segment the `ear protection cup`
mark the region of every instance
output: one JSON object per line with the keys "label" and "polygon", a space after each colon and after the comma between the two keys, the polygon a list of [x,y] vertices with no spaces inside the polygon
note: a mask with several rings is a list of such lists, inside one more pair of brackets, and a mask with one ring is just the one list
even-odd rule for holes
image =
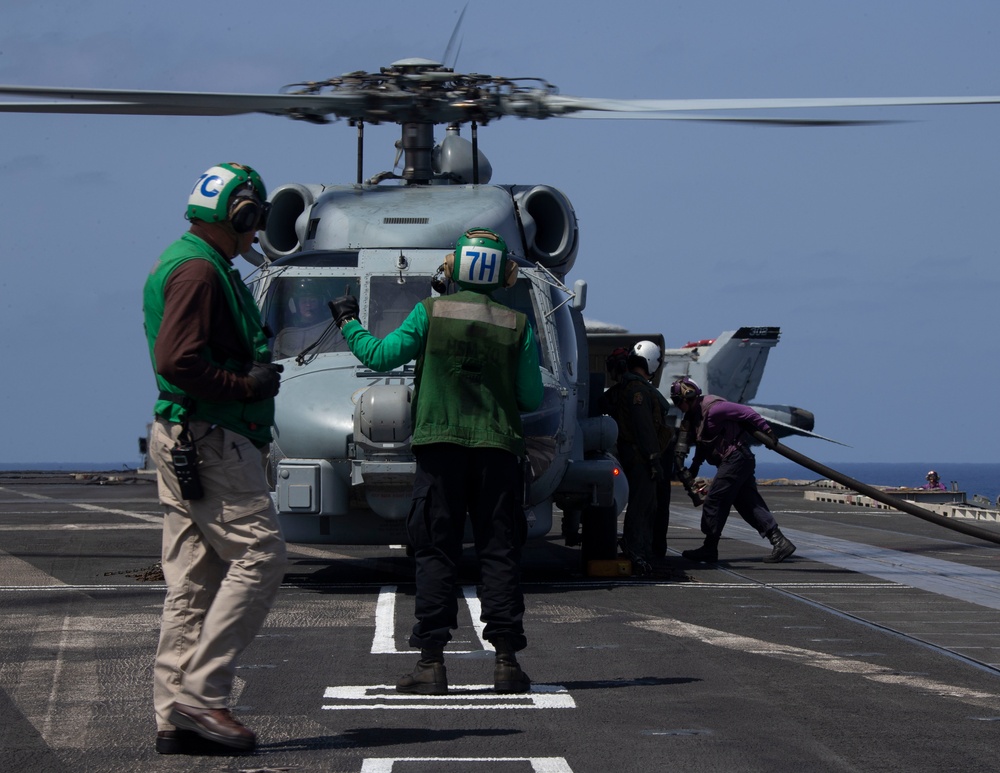
{"label": "ear protection cup", "polygon": [[241,191],[234,194],[230,203],[228,220],[236,232],[242,234],[255,230],[260,222],[263,214],[264,208],[251,191]]}
{"label": "ear protection cup", "polygon": [[512,260],[508,259],[506,265],[504,283],[504,287],[509,288],[513,287],[517,281],[518,271],[518,265]]}
{"label": "ear protection cup", "polygon": [[445,276],[448,280],[451,280],[453,276],[455,257],[454,251],[445,257],[445,261],[442,268]]}

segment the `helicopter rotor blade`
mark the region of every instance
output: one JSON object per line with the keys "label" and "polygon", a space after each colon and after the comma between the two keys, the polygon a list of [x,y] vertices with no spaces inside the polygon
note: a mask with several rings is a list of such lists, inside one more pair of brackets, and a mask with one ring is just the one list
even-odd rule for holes
{"label": "helicopter rotor blade", "polygon": [[691,113],[641,112],[612,112],[582,111],[567,114],[560,117],[574,119],[589,119],[608,120],[612,119],[631,120],[660,120],[702,122],[708,123],[723,122],[756,125],[785,126],[809,126],[814,127],[837,126],[864,126],[902,123],[904,121],[880,119],[835,119],[778,117],[710,115],[699,115]]}
{"label": "helicopter rotor blade", "polygon": [[857,120],[751,117],[700,115],[705,111],[714,111],[992,104],[1000,103],[1000,96],[941,97],[615,100],[566,96],[556,93],[554,87],[524,88],[505,78],[456,75],[424,60],[400,62],[389,74],[354,73],[323,83],[298,84],[300,92],[273,94],[188,92],[12,86],[0,86],[0,97],[31,97],[50,100],[35,102],[0,102],[0,112],[215,116],[263,113],[322,123],[337,117],[368,122],[419,122],[436,124],[477,121],[484,123],[507,115],[541,119],[557,117],[719,121],[779,125],[848,125],[877,123],[881,121]]}
{"label": "helicopter rotor blade", "polygon": [[240,109],[227,110],[221,107],[200,109],[192,107],[174,109],[165,105],[141,104],[125,102],[75,101],[53,102],[0,102],[0,112],[82,114],[137,115],[223,116],[244,114],[248,111]]}
{"label": "helicopter rotor blade", "polygon": [[[179,92],[144,90],[82,89],[51,87],[31,87],[2,85],[0,89],[0,96],[25,96],[66,100],[58,102],[0,102],[0,112],[44,112],[167,115],[222,116],[256,113],[323,118],[328,115],[352,117],[370,112],[369,101],[363,93],[340,92],[328,94],[257,94],[194,92]],[[402,110],[412,105],[415,97],[402,92],[381,96],[383,110]]]}
{"label": "helicopter rotor blade", "polygon": [[468,6],[467,2],[461,12],[456,23],[448,43],[441,61],[445,67],[453,70],[456,65],[462,42],[458,35]]}
{"label": "helicopter rotor blade", "polygon": [[547,106],[555,112],[561,108],[571,111],[625,112],[630,113],[703,111],[710,110],[751,110],[874,107],[993,104],[1000,103],[1000,96],[936,97],[873,97],[851,98],[769,98],[709,99],[621,100],[586,98],[558,95],[546,95]]}

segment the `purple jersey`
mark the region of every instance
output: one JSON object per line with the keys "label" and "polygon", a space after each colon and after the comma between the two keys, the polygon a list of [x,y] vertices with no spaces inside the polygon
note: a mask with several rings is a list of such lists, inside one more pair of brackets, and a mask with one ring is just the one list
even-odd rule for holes
{"label": "purple jersey", "polygon": [[747,431],[758,430],[765,433],[770,433],[771,429],[767,422],[751,408],[745,405],[728,401],[712,395],[706,395],[701,402],[702,415],[694,427],[696,446],[695,456],[692,462],[692,469],[696,470],[702,461],[716,465],[737,447],[745,447],[743,436]]}

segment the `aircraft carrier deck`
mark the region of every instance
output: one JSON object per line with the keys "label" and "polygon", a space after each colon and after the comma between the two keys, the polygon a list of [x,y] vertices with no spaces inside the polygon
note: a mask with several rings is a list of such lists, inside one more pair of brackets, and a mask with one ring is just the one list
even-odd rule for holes
{"label": "aircraft carrier deck", "polygon": [[717,566],[696,566],[680,558],[680,551],[700,544],[698,512],[676,493],[669,536],[673,576],[667,581],[588,578],[579,573],[578,551],[555,537],[529,545],[524,569],[529,647],[519,658],[535,683],[531,694],[499,697],[489,689],[493,663],[477,632],[474,562],[463,565],[462,623],[446,655],[452,694],[440,697],[399,696],[390,687],[416,660],[405,644],[413,612],[412,566],[400,547],[292,546],[289,572],[266,626],[241,661],[233,711],[259,734],[260,747],[254,755],[157,756],[152,745],[151,665],[164,589],[159,571],[159,512],[152,480],[126,475],[117,480],[2,472],[0,490],[0,759],[7,771],[329,771],[391,773],[605,773],[609,771],[995,771],[1000,710],[1000,547],[900,513],[805,500],[800,487],[768,487],[762,491],[798,552],[782,565],[762,563],[770,547],[734,515],[726,529]]}

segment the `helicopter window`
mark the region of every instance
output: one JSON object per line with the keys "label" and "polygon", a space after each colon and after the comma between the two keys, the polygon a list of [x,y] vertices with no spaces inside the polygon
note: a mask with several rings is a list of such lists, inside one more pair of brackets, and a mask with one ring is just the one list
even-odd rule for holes
{"label": "helicopter window", "polygon": [[501,288],[493,291],[491,297],[498,302],[523,313],[527,316],[535,332],[535,338],[539,351],[539,359],[540,365],[550,371],[554,370],[551,354],[544,342],[544,333],[539,327],[535,308],[532,297],[532,286],[530,281],[522,278],[517,281],[512,288]]}
{"label": "helicopter window", "polygon": [[287,267],[292,266],[327,267],[356,268],[359,263],[359,256],[357,251],[305,251],[281,258],[274,265]]}
{"label": "helicopter window", "polygon": [[263,305],[265,322],[270,329],[276,333],[270,342],[275,359],[294,357],[308,350],[309,354],[348,351],[347,343],[333,322],[327,305],[328,301],[345,294],[358,295],[359,281],[358,277],[280,277],[270,285]]}
{"label": "helicopter window", "polygon": [[370,292],[368,308],[368,328],[378,338],[384,337],[398,328],[413,310],[417,303],[431,294],[430,281],[415,281],[411,279],[402,284],[397,276],[373,276],[370,281]]}

